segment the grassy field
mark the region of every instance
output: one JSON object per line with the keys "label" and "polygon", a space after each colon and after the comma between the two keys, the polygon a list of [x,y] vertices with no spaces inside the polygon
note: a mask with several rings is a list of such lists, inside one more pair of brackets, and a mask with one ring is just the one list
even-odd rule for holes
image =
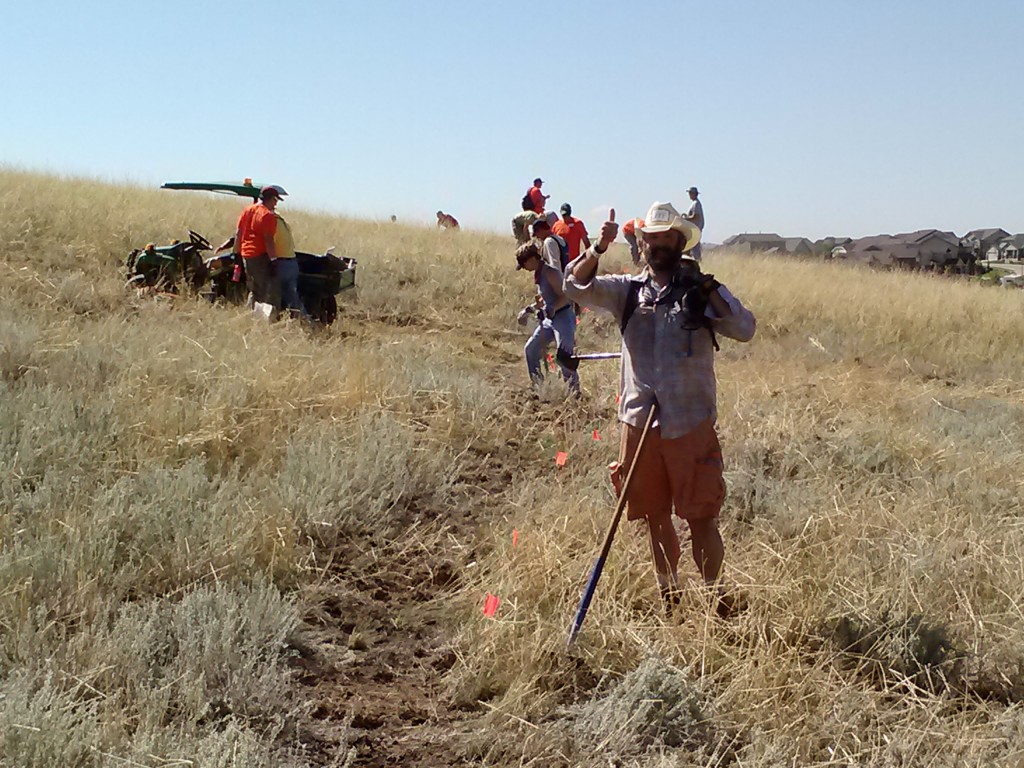
{"label": "grassy field", "polygon": [[[1024,766],[1024,295],[949,279],[714,253],[706,264],[759,318],[751,344],[724,343],[718,358],[720,426],[729,492],[723,515],[727,579],[747,594],[749,610],[725,623],[715,618],[694,575],[679,618],[663,618],[642,531],[622,529],[579,642],[571,655],[563,650],[568,624],[612,509],[605,466],[615,455],[615,361],[582,369],[583,400],[566,403],[554,381],[530,396],[515,315],[533,286],[513,265],[511,238],[350,220],[283,208],[302,248],[359,258],[358,293],[345,295],[336,325],[314,334],[293,323],[262,325],[240,308],[127,294],[122,259],[132,247],[184,237],[189,226],[217,242],[232,232],[241,201],[5,171],[0,177],[0,760],[4,766],[752,766]],[[615,350],[618,332],[609,319],[586,313],[579,329],[580,351]],[[502,600],[494,619],[480,613],[487,592]],[[618,245],[607,266],[620,270],[629,255]]]}

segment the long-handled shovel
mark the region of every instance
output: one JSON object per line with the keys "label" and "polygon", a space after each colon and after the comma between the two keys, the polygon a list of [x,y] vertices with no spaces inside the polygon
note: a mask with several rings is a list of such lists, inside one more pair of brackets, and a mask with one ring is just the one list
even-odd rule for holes
{"label": "long-handled shovel", "polygon": [[621,352],[617,352],[595,353],[579,355],[571,355],[563,350],[559,349],[556,354],[556,359],[564,366],[574,371],[578,369],[580,361],[593,360],[616,359],[621,357]]}
{"label": "long-handled shovel", "polygon": [[627,495],[637,462],[654,418],[656,408],[656,404],[652,404],[644,427],[619,494],[613,518],[605,538],[599,555],[594,565],[582,596],[571,628],[566,646],[567,651],[571,648],[580,630],[587,613],[611,546],[625,506]]}

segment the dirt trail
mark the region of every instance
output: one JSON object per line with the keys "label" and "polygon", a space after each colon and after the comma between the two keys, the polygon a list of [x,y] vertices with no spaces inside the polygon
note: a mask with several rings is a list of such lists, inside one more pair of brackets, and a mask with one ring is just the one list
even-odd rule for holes
{"label": "dirt trail", "polygon": [[[325,757],[344,742],[357,750],[356,766],[445,766],[462,764],[457,737],[464,721],[477,715],[457,710],[445,696],[443,677],[456,661],[449,628],[439,620],[437,608],[430,602],[445,598],[459,589],[459,564],[454,541],[450,551],[414,556],[403,562],[396,552],[377,554],[377,562],[390,561],[385,570],[375,570],[374,557],[368,553],[339,568],[333,581],[327,585],[315,613],[306,618],[318,641],[315,656],[303,660],[302,682],[315,707],[306,726],[311,738],[325,747]],[[447,531],[458,541],[466,532]]]}
{"label": "dirt trail", "polygon": [[[467,565],[478,558],[479,527],[488,525],[503,506],[517,458],[510,445],[503,455],[476,456],[459,479],[460,499],[448,509],[405,509],[393,540],[372,545],[365,541],[350,541],[335,548],[328,578],[307,601],[306,633],[310,641],[296,665],[304,697],[315,703],[309,719],[301,727],[301,736],[317,765],[329,765],[332,755],[346,742],[357,750],[354,766],[454,766],[472,763],[463,746],[481,712],[456,705],[445,690],[444,677],[458,660],[452,646],[455,627],[445,621],[452,600],[463,587]],[[514,376],[508,358],[496,377]],[[489,349],[490,358],[505,357],[496,349]]]}

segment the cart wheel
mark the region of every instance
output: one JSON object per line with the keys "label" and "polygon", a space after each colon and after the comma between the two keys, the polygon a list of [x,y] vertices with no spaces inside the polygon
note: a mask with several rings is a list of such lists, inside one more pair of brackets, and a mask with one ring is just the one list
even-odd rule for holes
{"label": "cart wheel", "polygon": [[333,323],[337,317],[337,303],[335,295],[327,295],[322,301],[321,310],[318,319],[325,325],[329,325]]}

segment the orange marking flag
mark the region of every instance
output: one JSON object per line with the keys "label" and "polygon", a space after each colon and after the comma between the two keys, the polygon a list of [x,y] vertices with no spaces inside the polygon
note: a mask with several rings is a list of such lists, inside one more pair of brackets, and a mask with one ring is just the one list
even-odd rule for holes
{"label": "orange marking flag", "polygon": [[566,464],[568,456],[566,452],[562,451],[556,452],[555,460],[556,466],[560,467],[564,467]]}
{"label": "orange marking flag", "polygon": [[488,592],[486,595],[483,610],[483,615],[487,617],[494,618],[500,604],[500,599],[499,597]]}
{"label": "orange marking flag", "polygon": [[517,529],[513,529],[512,534],[512,545],[513,549],[517,547],[518,543],[519,533]]}
{"label": "orange marking flag", "polygon": [[599,441],[601,440],[600,436],[599,431],[595,428],[592,435],[594,441]]}

